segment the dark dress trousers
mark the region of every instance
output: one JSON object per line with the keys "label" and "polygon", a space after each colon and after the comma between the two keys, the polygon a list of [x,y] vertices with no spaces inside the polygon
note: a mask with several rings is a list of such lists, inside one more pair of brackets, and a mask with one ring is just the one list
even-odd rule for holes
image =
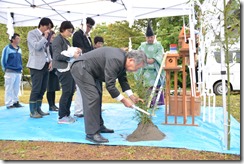
{"label": "dark dress trousers", "polygon": [[62,94],[59,101],[59,119],[60,119],[65,116],[69,116],[71,112],[70,111],[71,104],[73,95],[75,90],[75,83],[69,70],[65,72],[59,72],[58,69],[63,69],[67,68],[70,58],[63,55],[61,55],[61,52],[68,49],[68,44],[70,47],[70,44],[68,40],[64,38],[63,38],[61,34],[60,34],[53,40],[52,44],[53,56],[53,62],[52,65],[54,66],[52,67],[57,69],[57,73],[62,90]]}
{"label": "dark dress trousers", "polygon": [[102,94],[101,86],[101,82],[105,82],[106,88],[110,94],[113,99],[120,95],[119,91],[115,86],[117,77],[123,92],[130,89],[126,75],[125,64],[126,59],[125,54],[126,52],[118,48],[108,47],[103,47],[86,53],[82,55],[74,61],[71,67],[71,73],[76,83],[80,89],[83,100],[85,129],[86,134],[94,134],[100,130],[103,125],[103,121],[101,115],[100,117],[101,112]]}

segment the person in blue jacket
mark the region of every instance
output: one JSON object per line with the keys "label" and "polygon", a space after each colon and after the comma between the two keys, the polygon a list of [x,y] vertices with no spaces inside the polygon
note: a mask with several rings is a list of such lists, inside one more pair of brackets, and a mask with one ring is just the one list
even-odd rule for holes
{"label": "person in blue jacket", "polygon": [[20,39],[20,35],[16,33],[14,33],[10,41],[11,43],[4,48],[2,52],[2,56],[1,61],[2,69],[5,74],[4,76],[5,82],[5,104],[7,108],[8,109],[22,107],[22,106],[19,102],[18,94],[19,92],[21,79],[22,71],[22,52],[20,46],[19,48]]}

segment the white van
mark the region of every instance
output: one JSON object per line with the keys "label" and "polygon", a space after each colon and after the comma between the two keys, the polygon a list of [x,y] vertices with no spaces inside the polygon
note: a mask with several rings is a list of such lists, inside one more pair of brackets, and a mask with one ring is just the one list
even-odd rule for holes
{"label": "white van", "polygon": [[[212,86],[213,92],[217,95],[221,95],[222,93],[222,83],[221,68],[221,64],[220,51],[216,51],[211,54],[213,56],[207,58],[206,65],[210,68],[207,77],[209,86]],[[236,49],[234,50],[230,50],[229,53],[229,57],[230,75],[230,87],[231,91],[240,91],[240,49]],[[226,78],[225,76],[226,84],[226,92],[228,91],[227,84],[227,68],[226,70]]]}

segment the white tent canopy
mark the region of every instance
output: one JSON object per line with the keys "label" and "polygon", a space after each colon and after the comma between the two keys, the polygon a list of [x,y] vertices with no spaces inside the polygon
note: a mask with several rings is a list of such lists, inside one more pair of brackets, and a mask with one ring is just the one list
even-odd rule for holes
{"label": "white tent canopy", "polygon": [[37,26],[39,22],[42,17],[49,17],[53,21],[54,25],[60,25],[62,21],[67,20],[71,21],[74,26],[79,26],[81,23],[81,19],[87,17],[91,17],[98,23],[104,22],[111,23],[115,21],[127,20],[131,23],[135,20],[139,19],[150,18],[173,16],[190,15],[190,7],[189,0],[176,0],[178,1],[170,0],[104,0],[0,0],[0,23],[7,24],[8,20],[8,13],[12,13],[14,24],[14,26]]}

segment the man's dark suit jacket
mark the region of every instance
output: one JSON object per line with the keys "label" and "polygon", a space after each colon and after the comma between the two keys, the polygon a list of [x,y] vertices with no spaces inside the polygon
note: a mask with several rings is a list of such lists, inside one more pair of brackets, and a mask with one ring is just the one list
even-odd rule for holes
{"label": "man's dark suit jacket", "polygon": [[[83,54],[84,53],[88,52],[94,49],[93,48],[93,47],[91,38],[89,37],[88,38],[87,38],[83,31],[80,28],[79,30],[75,32],[73,36],[72,41],[74,47],[78,47],[81,48]],[[88,40],[88,39],[89,38],[89,39],[91,43],[91,46]]]}
{"label": "man's dark suit jacket", "polygon": [[[87,72],[93,76],[95,80],[98,80],[106,83],[106,88],[110,94],[112,98],[118,97],[120,93],[118,90],[115,85],[117,77],[123,92],[130,89],[126,75],[125,65],[126,59],[125,54],[126,52],[118,48],[108,47],[102,47],[86,53],[77,58],[74,62],[82,61],[85,66],[84,68]],[[95,82],[90,82],[93,83]]]}

